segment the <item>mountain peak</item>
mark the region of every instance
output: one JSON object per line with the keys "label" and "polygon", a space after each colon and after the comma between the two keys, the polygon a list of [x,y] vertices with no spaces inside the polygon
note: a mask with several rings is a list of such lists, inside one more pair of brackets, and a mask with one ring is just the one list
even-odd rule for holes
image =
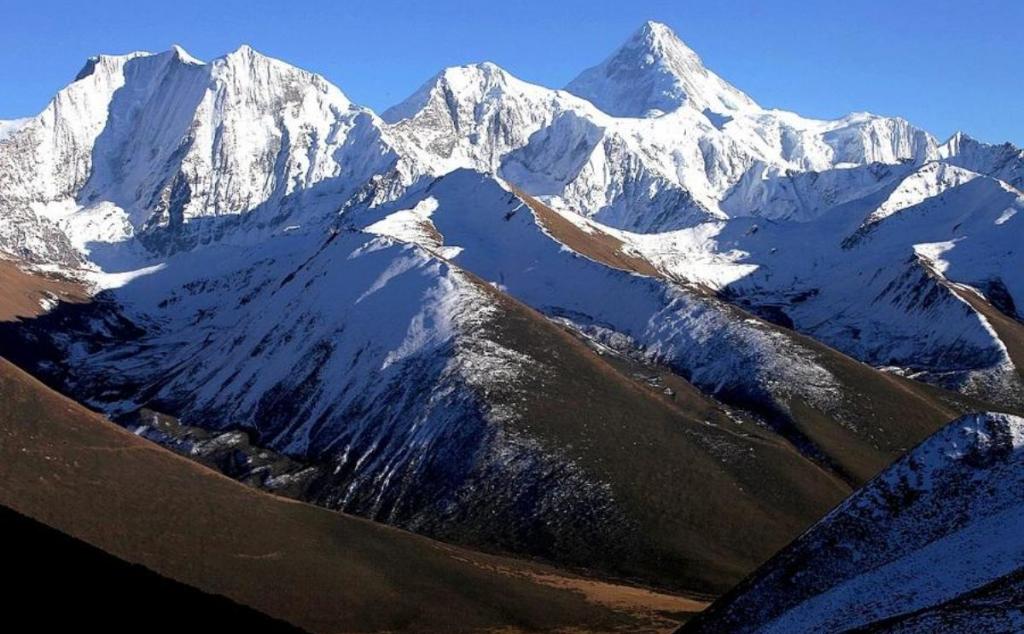
{"label": "mountain peak", "polygon": [[707,69],[698,55],[681,41],[671,28],[661,22],[647,21],[614,53],[602,63],[583,72],[566,87],[568,91],[590,101],[610,115],[624,117],[639,117],[658,116],[686,105],[702,111],[709,110],[717,114],[758,108],[757,103]]}
{"label": "mountain peak", "polygon": [[500,94],[512,83],[520,81],[493,62],[486,61],[477,63],[447,67],[435,75],[418,89],[415,93],[402,102],[384,111],[381,116],[386,121],[391,123],[413,116],[418,112],[439,93],[444,100],[458,96],[476,101],[483,101],[489,96]]}
{"label": "mountain peak", "polygon": [[125,63],[131,60],[142,57],[150,56],[151,53],[144,51],[135,51],[130,53],[117,55],[104,54],[100,54],[89,57],[73,81],[77,82],[92,75],[99,68],[104,69],[108,72],[118,69]]}
{"label": "mountain peak", "polygon": [[235,59],[239,58],[243,59],[254,58],[260,58],[267,57],[256,51],[252,46],[243,43],[233,51],[223,56],[223,59]]}
{"label": "mountain peak", "polygon": [[183,47],[177,44],[171,46],[171,51],[177,59],[185,63],[199,65],[204,65],[205,63],[187,52]]}
{"label": "mountain peak", "polygon": [[234,50],[217,59],[230,63],[241,63],[247,65],[265,63],[269,63],[296,69],[292,64],[267,55],[252,47],[251,45],[243,43]]}
{"label": "mountain peak", "polygon": [[670,27],[664,23],[653,20],[647,20],[639,31],[644,32],[656,33],[659,32],[672,34],[674,37],[674,33]]}
{"label": "mountain peak", "polygon": [[663,23],[649,20],[636,30],[624,46],[635,44],[648,49],[653,53],[683,55],[696,57],[699,61],[699,56],[683,42],[669,26]]}
{"label": "mountain peak", "polygon": [[505,82],[510,75],[502,68],[493,62],[486,61],[459,66],[446,67],[433,79],[432,84],[441,81],[452,83],[467,80],[489,82]]}

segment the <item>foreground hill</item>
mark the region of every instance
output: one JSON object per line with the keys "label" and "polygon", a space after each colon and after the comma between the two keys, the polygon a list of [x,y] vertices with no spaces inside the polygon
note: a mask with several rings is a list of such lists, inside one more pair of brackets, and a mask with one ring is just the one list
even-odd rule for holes
{"label": "foreground hill", "polygon": [[930,632],[941,631],[1006,632],[1024,629],[1024,484],[1024,418],[995,414],[976,414],[955,421],[916,448],[842,504],[681,632],[791,632],[852,631]]}

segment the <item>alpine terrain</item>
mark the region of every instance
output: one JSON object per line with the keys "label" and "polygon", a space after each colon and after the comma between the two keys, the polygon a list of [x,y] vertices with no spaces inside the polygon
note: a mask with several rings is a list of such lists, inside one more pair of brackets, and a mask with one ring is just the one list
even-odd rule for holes
{"label": "alpine terrain", "polygon": [[182,50],[94,56],[38,116],[0,123],[0,399],[11,407],[0,419],[0,504],[119,559],[309,631],[671,631],[714,597],[723,597],[690,625],[696,631],[954,630],[973,622],[997,632],[1021,627],[1020,417],[1024,407],[1024,150],[981,143],[960,132],[944,143],[906,120],[858,112],[830,122],[764,107],[712,71],[665,25],[648,21],[611,55],[558,90],[531,84],[488,62],[445,69],[381,115],[354,103],[326,79],[245,47],[207,62]]}

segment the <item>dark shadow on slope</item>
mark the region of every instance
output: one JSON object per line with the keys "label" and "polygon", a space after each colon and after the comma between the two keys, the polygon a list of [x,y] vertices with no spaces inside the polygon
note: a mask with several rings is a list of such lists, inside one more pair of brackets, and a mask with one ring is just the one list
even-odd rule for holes
{"label": "dark shadow on slope", "polygon": [[221,596],[210,594],[162,576],[142,566],[130,563],[0,505],[0,555],[4,563],[4,574],[8,582],[4,591],[4,623],[11,628],[17,623],[32,631],[92,631],[113,633],[162,632],[177,633],[200,630],[226,632],[237,631],[299,634],[302,630]]}
{"label": "dark shadow on slope", "polygon": [[[547,126],[532,134],[525,145],[508,153],[502,159],[499,174],[504,179],[527,187],[533,196],[557,195],[570,183],[576,179],[595,149],[602,141],[604,130],[589,120],[573,112],[564,112],[559,115]],[[537,170],[536,165],[545,160],[544,170]]]}

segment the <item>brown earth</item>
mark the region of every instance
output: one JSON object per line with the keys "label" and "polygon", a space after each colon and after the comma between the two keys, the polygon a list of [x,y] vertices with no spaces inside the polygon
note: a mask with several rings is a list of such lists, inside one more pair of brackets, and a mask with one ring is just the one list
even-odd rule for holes
{"label": "brown earth", "polygon": [[505,398],[524,410],[516,425],[585,470],[590,477],[611,486],[613,498],[634,527],[631,536],[624,536],[617,551],[589,553],[591,567],[688,593],[714,595],[729,588],[849,494],[849,486],[807,458],[774,433],[738,416],[674,375],[674,398],[658,393],[614,364],[532,309],[480,282],[480,286],[503,309],[488,338],[543,363],[544,371],[531,374],[504,393],[490,392],[487,397],[500,405]]}
{"label": "brown earth", "polygon": [[514,193],[529,206],[537,218],[540,225],[556,240],[588,258],[611,267],[653,277],[665,277],[665,275],[644,258],[623,251],[624,242],[609,234],[598,231],[588,233],[536,199],[515,187],[511,186]]}
{"label": "brown earth", "polygon": [[42,310],[41,301],[56,301],[76,303],[88,300],[88,294],[81,284],[56,276],[50,276],[24,271],[13,261],[0,258],[0,320],[6,321],[37,316]]}
{"label": "brown earth", "polygon": [[946,283],[949,288],[987,320],[1007,349],[1007,353],[1017,370],[1019,376],[1024,380],[1024,324],[1008,316],[994,307],[991,303],[977,294],[973,290],[954,283]]}

